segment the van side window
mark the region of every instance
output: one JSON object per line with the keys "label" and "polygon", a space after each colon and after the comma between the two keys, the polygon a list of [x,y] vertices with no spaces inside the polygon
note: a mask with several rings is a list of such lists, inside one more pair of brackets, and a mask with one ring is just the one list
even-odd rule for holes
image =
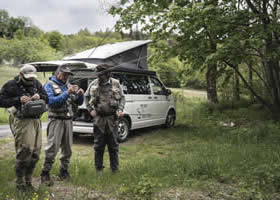
{"label": "van side window", "polygon": [[157,79],[153,77],[149,77],[151,78],[151,86],[154,94],[157,95],[164,95],[165,89],[161,82]]}
{"label": "van side window", "polygon": [[115,77],[116,78],[120,80],[120,84],[121,84],[125,95],[126,94],[133,94],[140,95],[147,94],[151,94],[151,89],[149,83],[148,77],[144,75],[140,75],[124,74],[116,74]]}

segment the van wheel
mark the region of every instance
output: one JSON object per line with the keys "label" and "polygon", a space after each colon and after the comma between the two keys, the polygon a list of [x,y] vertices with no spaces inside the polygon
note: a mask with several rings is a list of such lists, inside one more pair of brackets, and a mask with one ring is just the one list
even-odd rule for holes
{"label": "van wheel", "polygon": [[172,110],[170,110],[167,115],[165,125],[164,123],[164,127],[169,128],[173,127],[175,125],[176,115],[174,111]]}
{"label": "van wheel", "polygon": [[123,141],[127,140],[129,133],[129,123],[127,119],[125,118],[120,118],[118,124],[118,138],[119,142],[125,142]]}

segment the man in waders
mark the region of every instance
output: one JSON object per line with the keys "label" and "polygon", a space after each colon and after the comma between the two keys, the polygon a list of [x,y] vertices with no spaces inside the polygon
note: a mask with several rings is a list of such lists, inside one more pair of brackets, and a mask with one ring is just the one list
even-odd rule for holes
{"label": "man in waders", "polygon": [[112,172],[117,172],[119,168],[119,162],[118,153],[119,149],[118,138],[118,118],[123,117],[123,111],[125,104],[125,98],[122,89],[118,80],[111,77],[109,70],[112,67],[106,64],[105,64],[101,64],[96,67],[98,78],[92,82],[87,90],[86,95],[86,100],[87,108],[91,115],[94,119],[94,147],[95,153],[94,157],[95,161],[95,166],[97,173],[101,173],[103,169],[103,157],[106,144],[109,152],[110,165]]}
{"label": "man in waders", "polygon": [[32,175],[40,155],[42,139],[41,135],[42,127],[40,118],[43,112],[46,111],[45,103],[47,103],[48,99],[47,95],[41,83],[37,80],[37,72],[35,67],[26,63],[21,69],[18,76],[4,84],[0,93],[0,107],[6,107],[4,108],[12,107],[14,118],[11,125],[13,128],[13,132],[15,140],[16,158],[15,170],[16,172],[16,187],[17,191],[30,191],[34,190],[32,183]]}
{"label": "man in waders", "polygon": [[51,186],[53,182],[50,177],[50,171],[55,160],[55,159],[60,147],[61,151],[60,162],[61,162],[59,176],[61,180],[69,179],[70,177],[68,170],[68,167],[70,162],[70,158],[72,154],[72,150],[71,150],[73,134],[72,129],[72,116],[73,118],[72,104],[82,105],[83,101],[83,97],[84,91],[76,85],[68,85],[67,83],[69,75],[73,75],[67,65],[61,65],[57,70],[44,87],[48,95],[49,100],[48,109],[48,115],[49,121],[47,129],[47,138],[48,142],[45,151],[45,159],[43,164],[43,168],[41,174],[41,183]]}

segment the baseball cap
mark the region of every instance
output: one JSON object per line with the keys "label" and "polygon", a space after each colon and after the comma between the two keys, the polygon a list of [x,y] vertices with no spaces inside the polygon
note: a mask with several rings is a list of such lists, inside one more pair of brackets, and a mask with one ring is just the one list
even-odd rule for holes
{"label": "baseball cap", "polygon": [[25,79],[36,78],[37,78],[37,72],[36,68],[32,65],[28,64],[24,64],[20,69],[21,74],[23,75]]}
{"label": "baseball cap", "polygon": [[69,73],[67,74],[73,75],[73,74],[70,69],[67,65],[62,65],[58,67],[57,71],[60,72]]}

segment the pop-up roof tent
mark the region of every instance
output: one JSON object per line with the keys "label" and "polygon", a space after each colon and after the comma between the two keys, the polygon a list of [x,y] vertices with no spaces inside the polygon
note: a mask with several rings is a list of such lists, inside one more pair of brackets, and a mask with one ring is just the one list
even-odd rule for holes
{"label": "pop-up roof tent", "polygon": [[63,60],[70,60],[81,61],[89,63],[97,64],[106,63],[117,67],[117,66],[121,67],[146,70],[148,69],[147,64],[147,44],[153,42],[150,40],[138,40],[134,41],[128,41],[102,45],[70,56],[66,56]]}

